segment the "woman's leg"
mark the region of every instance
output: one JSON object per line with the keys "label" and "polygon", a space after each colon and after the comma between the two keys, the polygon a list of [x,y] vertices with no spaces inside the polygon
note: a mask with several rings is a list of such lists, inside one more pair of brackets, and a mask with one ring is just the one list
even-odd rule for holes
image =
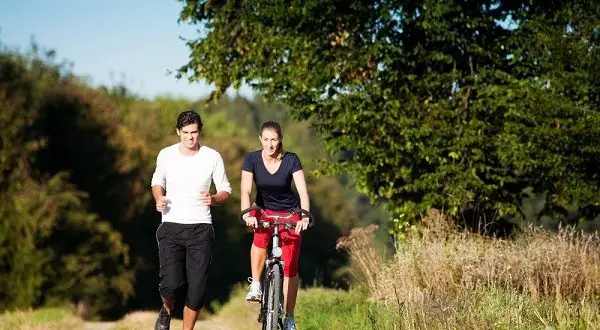
{"label": "woman's leg", "polygon": [[250,301],[258,302],[261,300],[262,290],[260,281],[262,272],[267,258],[267,251],[270,235],[269,230],[265,230],[264,228],[254,229],[254,237],[250,252],[252,280],[249,289],[248,293],[245,300]]}
{"label": "woman's leg", "polygon": [[259,247],[252,243],[250,254],[251,262],[251,269],[252,277],[253,281],[259,281],[266,261],[267,255],[267,249]]}
{"label": "woman's leg", "polygon": [[281,232],[282,242],[282,249],[283,251],[282,258],[285,262],[284,267],[284,281],[283,285],[284,299],[284,303],[286,315],[293,316],[296,303],[297,293],[299,286],[298,265],[301,243],[301,235],[297,235],[291,230],[286,230]]}
{"label": "woman's leg", "polygon": [[[261,275],[266,261],[267,255],[267,249],[272,234],[272,230],[260,227],[254,229],[253,241],[250,252],[252,281],[260,282]],[[259,222],[262,220],[262,216],[258,211],[253,210],[249,215],[256,217]]]}
{"label": "woman's leg", "polygon": [[295,307],[297,295],[299,284],[299,278],[297,274],[293,277],[284,277],[284,300],[285,310],[287,315],[293,315]]}

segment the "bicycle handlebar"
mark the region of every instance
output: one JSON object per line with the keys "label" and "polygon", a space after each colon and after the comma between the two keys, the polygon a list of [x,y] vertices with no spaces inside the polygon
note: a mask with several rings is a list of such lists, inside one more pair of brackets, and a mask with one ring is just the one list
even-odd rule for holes
{"label": "bicycle handlebar", "polygon": [[251,207],[244,210],[240,212],[240,219],[244,222],[243,215],[253,210],[257,210],[261,212],[263,218],[266,218],[278,220],[285,220],[283,221],[278,221],[279,224],[295,223],[295,221],[284,221],[289,219],[298,214],[302,215],[306,215],[309,219],[309,223],[308,227],[312,227],[314,225],[315,219],[314,215],[308,211],[303,209],[299,208],[289,211],[289,215],[285,216],[269,215],[261,208],[254,203]]}

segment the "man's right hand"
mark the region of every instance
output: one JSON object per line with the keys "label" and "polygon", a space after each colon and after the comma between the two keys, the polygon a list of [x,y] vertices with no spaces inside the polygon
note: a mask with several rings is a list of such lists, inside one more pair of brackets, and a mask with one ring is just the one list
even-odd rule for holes
{"label": "man's right hand", "polygon": [[257,228],[257,218],[252,216],[249,216],[244,219],[244,220],[246,223],[246,224],[248,227]]}
{"label": "man's right hand", "polygon": [[156,202],[156,210],[161,213],[166,209],[167,205],[167,201],[166,196],[161,196]]}

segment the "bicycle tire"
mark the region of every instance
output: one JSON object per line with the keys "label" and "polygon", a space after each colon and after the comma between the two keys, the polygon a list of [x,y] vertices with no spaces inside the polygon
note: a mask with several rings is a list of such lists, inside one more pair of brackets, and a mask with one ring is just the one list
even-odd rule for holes
{"label": "bicycle tire", "polygon": [[265,321],[267,313],[266,314],[268,304],[268,300],[269,284],[268,272],[266,271],[261,274],[262,291],[260,304],[260,308],[258,322],[262,323],[261,324],[261,329],[264,330],[266,329]]}
{"label": "bicycle tire", "polygon": [[262,325],[263,330],[277,330],[280,322],[281,302],[281,291],[282,287],[281,278],[281,269],[279,265],[276,264],[272,267],[268,281],[268,292],[266,298],[266,307]]}

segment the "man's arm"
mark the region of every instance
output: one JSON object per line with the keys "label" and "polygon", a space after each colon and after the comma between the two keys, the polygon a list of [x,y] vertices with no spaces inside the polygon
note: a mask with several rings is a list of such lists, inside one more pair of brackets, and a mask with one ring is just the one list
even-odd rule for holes
{"label": "man's arm", "polygon": [[225,191],[220,191],[215,194],[211,195],[211,205],[214,206],[218,206],[222,205],[229,199],[231,195],[229,192]]}
{"label": "man's arm", "polygon": [[155,201],[157,202],[162,199],[166,195],[166,191],[162,186],[158,185],[153,185],[152,188],[152,194]]}
{"label": "man's arm", "polygon": [[231,194],[231,186],[229,182],[225,170],[223,161],[219,153],[216,161],[215,168],[213,174],[213,181],[216,187],[217,193],[210,196],[210,200],[211,206],[218,206],[222,205],[230,198]]}
{"label": "man's arm", "polygon": [[162,212],[165,210],[166,206],[166,177],[165,170],[163,162],[164,155],[162,151],[157,155],[156,168],[152,178],[151,184],[152,194],[156,204],[157,211]]}
{"label": "man's arm", "polygon": [[166,209],[167,203],[165,194],[165,190],[162,186],[158,185],[154,185],[153,187],[152,185],[152,194],[154,198],[156,205],[156,209],[158,212],[162,212]]}

